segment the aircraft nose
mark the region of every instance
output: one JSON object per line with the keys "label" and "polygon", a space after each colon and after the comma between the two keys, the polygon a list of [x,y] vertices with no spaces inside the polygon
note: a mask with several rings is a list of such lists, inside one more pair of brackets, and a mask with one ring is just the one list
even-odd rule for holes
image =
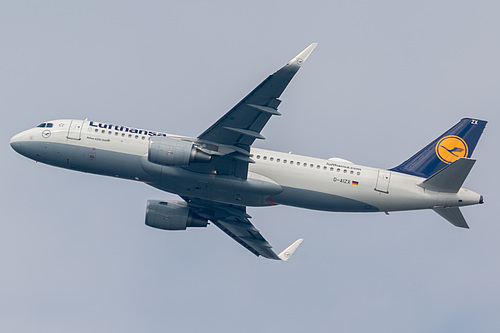
{"label": "aircraft nose", "polygon": [[23,133],[19,133],[15,135],[10,139],[10,144],[11,146],[16,152],[21,153],[22,140],[23,141],[24,141],[24,137]]}
{"label": "aircraft nose", "polygon": [[32,153],[33,147],[32,138],[33,140],[33,134],[30,130],[26,130],[15,135],[10,139],[10,144],[12,148],[13,149],[18,153],[29,158]]}

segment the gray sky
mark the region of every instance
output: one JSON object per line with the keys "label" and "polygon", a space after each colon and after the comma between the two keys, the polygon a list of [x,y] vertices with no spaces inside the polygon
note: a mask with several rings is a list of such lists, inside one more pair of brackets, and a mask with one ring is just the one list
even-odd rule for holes
{"label": "gray sky", "polygon": [[[497,332],[499,324],[500,281],[498,202],[497,156],[493,153],[499,138],[500,79],[499,6],[497,1],[419,1],[413,4],[397,1],[254,1],[243,4],[232,1],[193,2],[127,1],[113,2],[5,1],[0,4],[0,107],[4,119],[1,133],[3,217],[0,224],[0,331],[11,332],[207,331],[272,332]],[[272,119],[262,134],[268,139],[255,146],[326,158],[338,156],[363,165],[389,168],[397,165],[467,115],[490,121],[474,154],[478,160],[465,186],[484,195],[486,204],[462,209],[472,229],[457,229],[431,211],[369,214],[324,213],[288,207],[249,209],[254,223],[278,252],[300,236],[306,239],[291,261],[282,263],[255,257],[215,227],[168,233],[144,226],[146,200],[176,197],[138,183],[73,172],[36,163],[13,152],[8,143],[12,135],[46,120],[61,118],[87,118],[196,137],[272,72],[279,68],[313,41],[320,44],[282,96],[281,117]]]}

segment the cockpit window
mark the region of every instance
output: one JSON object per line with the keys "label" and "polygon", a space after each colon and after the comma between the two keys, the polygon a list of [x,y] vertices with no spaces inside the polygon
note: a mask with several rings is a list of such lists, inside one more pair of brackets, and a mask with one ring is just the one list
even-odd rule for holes
{"label": "cockpit window", "polygon": [[44,128],[46,127],[51,128],[53,127],[53,123],[42,123],[36,127]]}

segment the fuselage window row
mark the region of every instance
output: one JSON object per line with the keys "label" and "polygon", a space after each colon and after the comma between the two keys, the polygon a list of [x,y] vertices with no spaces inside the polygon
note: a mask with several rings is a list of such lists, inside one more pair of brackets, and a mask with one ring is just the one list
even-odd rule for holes
{"label": "fuselage window row", "polygon": [[[145,136],[141,136],[140,138],[143,140],[147,139],[146,138]],[[111,135],[113,134],[113,131],[108,131],[108,134]],[[139,136],[140,135],[135,135],[135,139],[139,139]],[[118,136],[119,134],[118,132],[114,132],[115,136]],[[130,135],[129,133],[128,138],[132,138],[133,137],[131,133]],[[107,132],[104,130],[102,130],[101,133],[104,134]],[[127,135],[124,133],[122,133],[121,136],[124,137]],[[97,129],[95,129],[95,132],[97,133],[100,131]],[[90,129],[89,127],[89,131],[92,131],[91,127]]]}
{"label": "fuselage window row", "polygon": [[[280,162],[282,160],[279,158],[270,157],[269,156],[269,161],[273,161],[276,160],[276,162]],[[255,155],[256,159],[261,159],[261,155]],[[267,160],[268,158],[267,156],[262,156],[262,160]],[[315,166],[317,169],[321,169],[321,167],[319,164]],[[328,166],[323,166],[323,170],[328,170]],[[282,163],[287,164],[288,160],[284,159]],[[331,167],[330,167],[329,170],[334,172],[335,168]],[[310,168],[314,168],[314,164],[310,163],[312,164],[309,164]],[[294,165],[294,161],[289,161],[290,165]],[[341,172],[341,168],[337,168],[336,170],[337,172]],[[349,174],[354,175],[354,171],[352,169]],[[298,166],[302,165],[300,164],[302,163],[297,161],[296,164]],[[347,169],[343,169],[343,172],[346,173],[349,171]],[[305,167],[309,165],[306,163],[301,164]],[[358,171],[357,174],[358,176],[362,173]],[[252,153],[250,156],[252,159],[254,156]]]}

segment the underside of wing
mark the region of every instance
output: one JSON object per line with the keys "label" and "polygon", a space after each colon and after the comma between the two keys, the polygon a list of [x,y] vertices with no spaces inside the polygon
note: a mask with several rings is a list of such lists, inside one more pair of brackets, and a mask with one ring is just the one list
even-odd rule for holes
{"label": "underside of wing", "polygon": [[271,259],[279,259],[279,258],[272,249],[272,246],[267,242],[256,228],[247,220],[247,221],[234,217],[230,217],[223,220],[211,220],[215,225],[240,244],[255,255]]}
{"label": "underside of wing", "polygon": [[187,202],[189,207],[199,215],[209,220],[228,235],[241,245],[257,256],[262,256],[269,259],[281,260],[285,261],[289,259],[293,253],[298,247],[303,240],[299,239],[278,255],[272,249],[272,247],[250,221],[251,216],[246,213],[246,208],[242,206],[229,205],[210,202],[205,200],[184,198]]}

